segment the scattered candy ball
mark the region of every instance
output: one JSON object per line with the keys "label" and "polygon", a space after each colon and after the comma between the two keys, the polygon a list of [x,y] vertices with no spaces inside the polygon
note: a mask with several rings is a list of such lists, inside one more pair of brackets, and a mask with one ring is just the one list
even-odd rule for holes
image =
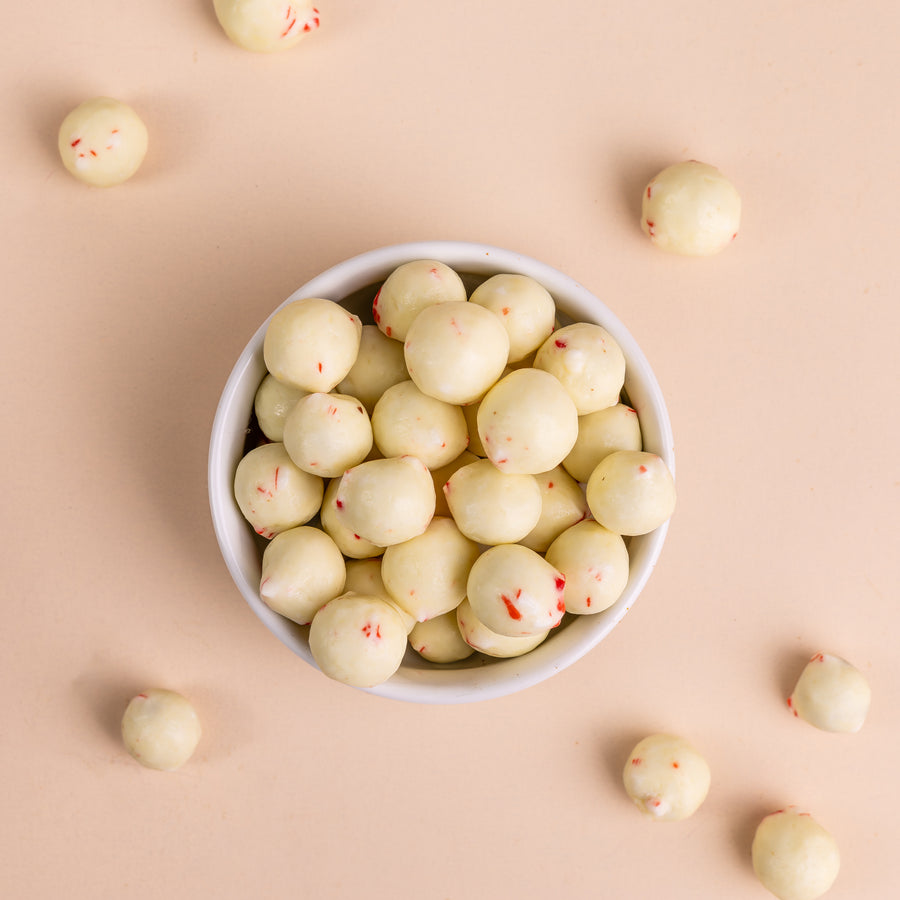
{"label": "scattered candy ball", "polygon": [[92,186],[107,187],[123,183],[135,174],[144,160],[148,145],[148,132],[142,120],[130,106],[118,100],[106,97],[98,97],[83,102],[67,115],[60,126],[58,141],[59,152],[65,168],[79,180]]}
{"label": "scattered candy ball", "polygon": [[158,770],[169,771],[177,769],[189,760],[198,745],[201,735],[201,726],[194,708],[186,698],[173,691],[161,689],[151,689],[136,695],[127,706],[121,722],[121,731],[124,744],[128,752],[143,766]]}
{"label": "scattered candy ball", "polygon": [[691,256],[708,256],[718,253],[735,239],[740,228],[741,200],[736,188],[713,166],[692,160],[667,167],[654,177],[643,191],[641,227],[654,245],[667,252]]}
{"label": "scattered candy ball", "polygon": [[692,815],[705,800],[709,790],[711,779],[709,766],[701,754],[683,738],[667,734],[654,734],[643,739],[634,747],[625,765],[623,779],[626,792],[642,813],[657,821],[680,821]]}
{"label": "scattered candy ball", "polygon": [[815,900],[831,888],[838,874],[840,866],[840,853],[834,837],[807,813],[798,811],[796,807],[791,806],[766,816],[757,827],[751,850],[753,868],[761,884],[780,900]]}
{"label": "scattered candy ball", "polygon": [[232,42],[247,50],[264,53],[278,52],[296,46],[301,40],[320,26],[320,13],[312,4],[312,0],[291,0],[287,3],[282,0],[214,0],[215,13],[221,26]]}
{"label": "scattered candy ball", "polygon": [[862,673],[850,663],[837,656],[820,652],[813,655],[801,674],[788,701],[788,706],[796,716],[824,731],[842,733],[854,733],[860,730],[867,716],[871,699],[871,688]]}

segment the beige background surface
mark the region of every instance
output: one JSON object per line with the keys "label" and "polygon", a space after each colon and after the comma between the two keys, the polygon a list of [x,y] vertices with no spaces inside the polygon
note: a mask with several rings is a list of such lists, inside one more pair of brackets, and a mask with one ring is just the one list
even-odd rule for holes
{"label": "beige background surface", "polygon": [[[833,900],[893,897],[898,826],[898,556],[897,168],[898,8],[893,0],[633,3],[321,0],[322,29],[289,55],[256,57],[231,45],[218,28],[208,0],[9,5],[2,68],[2,355],[4,614],[0,764],[4,783],[0,891],[5,897],[132,898],[635,898],[763,900],[747,859],[760,815],[790,801],[807,807],[838,838],[844,857]],[[328,681],[273,640],[242,602],[216,550],[204,491],[207,439],[218,395],[234,360],[259,322],[297,286],[340,259],[389,242],[447,238],[485,241],[543,259],[589,286],[625,321],[652,361],[671,407],[678,459],[679,505],[658,570],[629,616],[593,654],[536,689],[474,706],[424,708],[371,697]],[[718,258],[691,261],[657,253],[638,231],[640,188],[661,166],[691,156],[716,164],[740,187],[746,208],[740,239]],[[104,192],[76,183],[56,158],[56,128],[72,105],[100,93],[134,104],[150,127],[151,153],[133,182]],[[715,777],[707,804],[687,823],[660,826],[642,819],[622,793],[619,772],[632,742],[655,729],[683,733],[707,754]],[[117,722],[131,693],[154,684],[184,691],[201,711],[206,734],[195,758],[175,775],[142,770],[121,749]],[[855,737],[824,734],[789,716],[784,700],[808,655],[820,649],[845,655],[870,678],[875,700],[865,729]]]}

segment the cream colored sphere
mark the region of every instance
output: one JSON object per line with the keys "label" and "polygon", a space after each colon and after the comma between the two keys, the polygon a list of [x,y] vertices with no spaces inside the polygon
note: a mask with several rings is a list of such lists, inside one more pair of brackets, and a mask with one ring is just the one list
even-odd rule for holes
{"label": "cream colored sphere", "polygon": [[60,126],[58,137],[58,148],[64,166],[77,179],[92,186],[105,187],[121,184],[135,174],[144,160],[148,146],[148,133],[145,125],[133,108],[118,100],[107,97],[97,97],[81,103],[67,115]]}
{"label": "cream colored sphere", "polygon": [[142,765],[149,768],[166,771],[175,770],[188,761],[193,754],[200,740],[202,731],[198,716],[190,702],[180,694],[166,689],[149,689],[135,696],[129,703],[122,718],[121,731],[124,744],[129,753]]}

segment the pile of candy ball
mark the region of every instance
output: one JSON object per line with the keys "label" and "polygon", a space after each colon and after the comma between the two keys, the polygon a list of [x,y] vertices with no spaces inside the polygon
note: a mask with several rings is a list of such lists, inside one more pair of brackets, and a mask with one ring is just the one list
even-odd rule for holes
{"label": "pile of candy ball", "polygon": [[553,296],[534,279],[520,274],[496,274],[468,293],[460,274],[438,260],[414,260],[397,267],[374,292],[371,325],[330,299],[311,297],[289,301],[270,318],[263,343],[267,373],[255,396],[254,412],[263,439],[240,459],[234,478],[235,498],[243,515],[264,542],[259,597],[278,614],[309,628],[310,651],[323,674],[349,685],[372,688],[393,676],[410,646],[430,663],[454,663],[476,652],[499,658],[519,656],[542,643],[567,614],[590,616],[615,604],[630,575],[626,537],[651,532],[671,517],[676,499],[673,477],[662,458],[643,450],[639,416],[624,400],[625,356],[614,338],[599,324],[581,322],[560,326]]}

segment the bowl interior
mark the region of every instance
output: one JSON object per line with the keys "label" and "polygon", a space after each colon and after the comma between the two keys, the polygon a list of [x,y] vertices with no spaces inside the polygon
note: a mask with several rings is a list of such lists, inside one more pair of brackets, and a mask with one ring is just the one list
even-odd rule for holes
{"label": "bowl interior", "polygon": [[[644,448],[661,456],[674,474],[674,449],[670,423],[661,391],[646,358],[626,328],[602,302],[574,280],[543,263],[500,248],[463,242],[440,241],[398,245],[374,250],[338,264],[299,288],[281,306],[305,296],[320,296],[340,302],[367,322],[371,322],[371,302],[378,287],[392,270],[406,261],[428,258],[441,260],[459,273],[470,289],[495,273],[517,273],[533,277],[554,296],[561,319],[599,323],[619,342],[626,359],[625,394],[640,417]],[[477,654],[461,663],[440,666],[426,662],[409,648],[399,671],[387,682],[368,692],[400,700],[434,703],[460,703],[505,695],[538,683],[581,658],[604,638],[629,610],[652,572],[666,536],[667,523],[651,533],[629,539],[630,577],[622,596],[611,608],[591,616],[565,616],[563,622],[543,644],[524,656],[511,659],[489,659]],[[233,497],[233,473],[244,452],[256,391],[266,372],[262,349],[268,318],[248,342],[227,380],[215,416],[210,443],[208,478],[212,520],[223,558],[238,589],[265,626],[295,653],[315,667],[308,645],[308,626],[300,626],[268,609],[258,595],[263,541],[250,530]]]}

